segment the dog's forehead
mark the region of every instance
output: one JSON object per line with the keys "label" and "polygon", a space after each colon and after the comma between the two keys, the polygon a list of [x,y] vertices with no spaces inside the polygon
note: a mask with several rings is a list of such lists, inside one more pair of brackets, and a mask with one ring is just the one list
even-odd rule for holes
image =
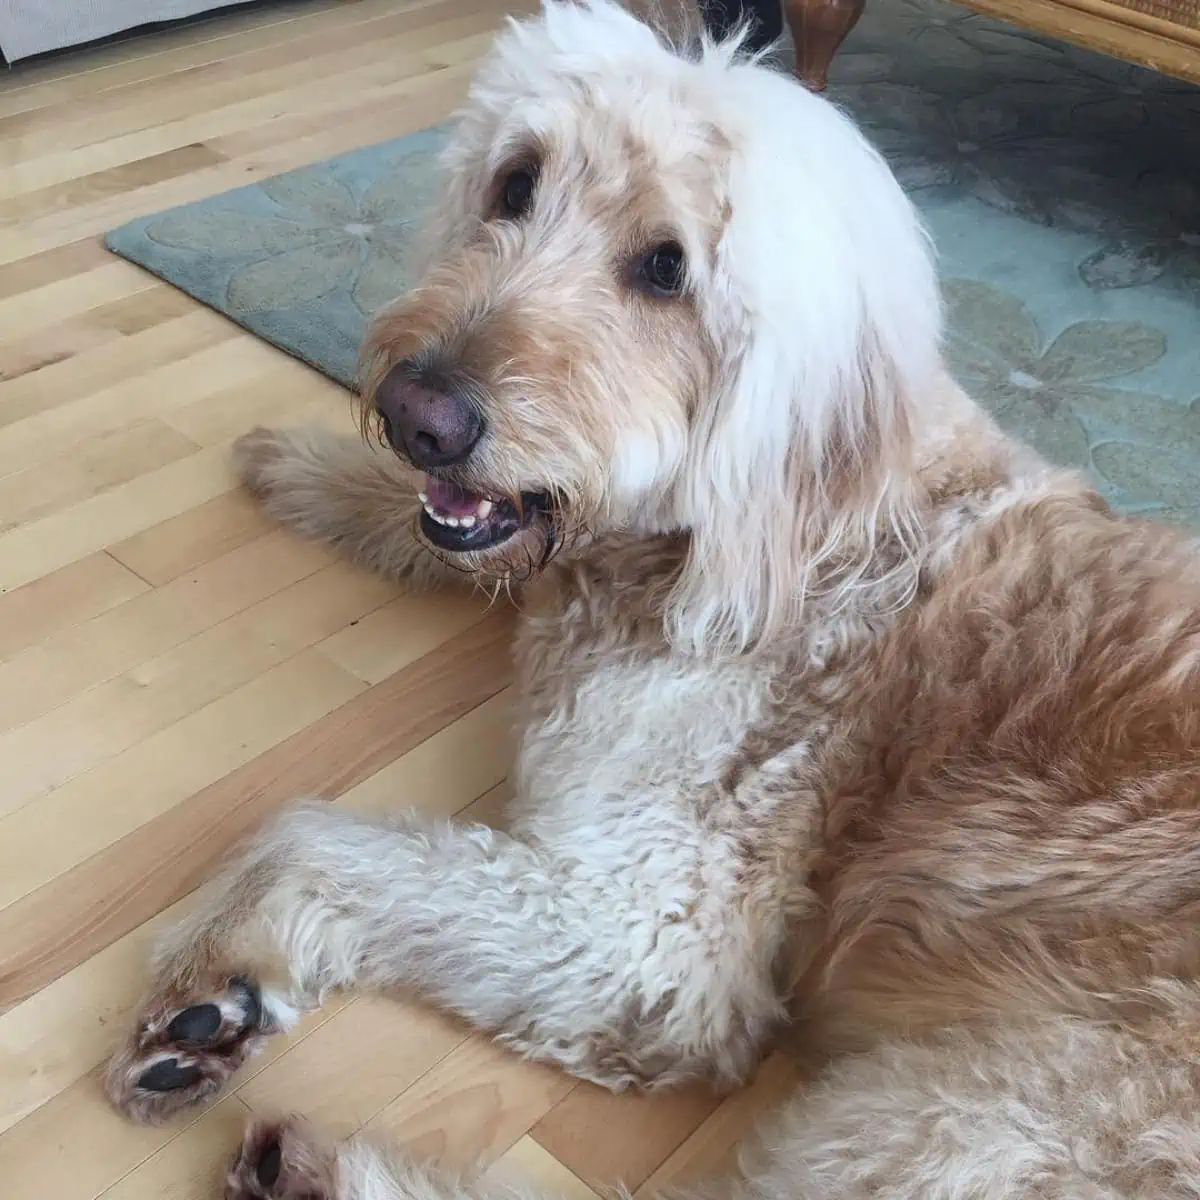
{"label": "dog's forehead", "polygon": [[537,158],[548,179],[575,189],[586,206],[610,207],[638,196],[672,210],[706,208],[716,199],[723,170],[731,150],[729,138],[697,99],[692,81],[673,71],[669,54],[660,55],[667,69],[656,75],[640,74],[617,63],[597,65],[587,62],[550,70],[557,64],[527,65],[519,72],[504,72],[502,87],[479,89],[474,96],[478,119],[487,128],[486,173],[495,176],[521,157]]}
{"label": "dog's forehead", "polygon": [[500,167],[513,144],[533,144],[567,156],[587,156],[596,166],[646,163],[662,176],[684,174],[689,164],[727,148],[729,138],[714,115],[713,74],[668,49],[648,27],[611,5],[575,6],[554,4],[538,21],[518,25],[499,38],[481,66],[472,88],[472,103],[492,119],[492,169]]}

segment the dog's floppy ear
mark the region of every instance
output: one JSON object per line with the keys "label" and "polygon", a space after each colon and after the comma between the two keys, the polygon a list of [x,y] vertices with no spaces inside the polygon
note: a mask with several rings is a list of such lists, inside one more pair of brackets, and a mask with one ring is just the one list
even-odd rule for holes
{"label": "dog's floppy ear", "polygon": [[[857,352],[848,356],[847,371],[825,381],[786,369],[788,355],[760,336],[733,367],[711,411],[713,417],[693,447],[687,471],[689,552],[682,576],[673,593],[669,617],[672,641],[695,650],[741,652],[799,623],[806,603],[816,596],[839,608],[881,580],[877,550],[886,538],[904,555],[916,549],[917,537],[912,480],[910,406],[902,380],[878,339],[866,331]],[[827,409],[820,423],[797,419],[797,412],[810,405]],[[792,408],[777,420],[771,408]],[[888,603],[904,599],[890,592]]]}
{"label": "dog's floppy ear", "polygon": [[871,593],[872,604],[904,602],[886,583],[912,579],[910,571],[887,572],[911,557],[917,532],[913,436],[914,408],[939,371],[940,305],[928,244],[914,211],[882,160],[832,106],[770,72],[755,71],[738,98],[745,110],[730,117],[738,133],[727,182],[729,215],[708,276],[698,281],[698,304],[722,369],[719,383],[697,412],[680,497],[680,520],[691,532],[690,554],[667,613],[671,640],[699,649],[741,651],[795,625],[814,593],[843,606]]}

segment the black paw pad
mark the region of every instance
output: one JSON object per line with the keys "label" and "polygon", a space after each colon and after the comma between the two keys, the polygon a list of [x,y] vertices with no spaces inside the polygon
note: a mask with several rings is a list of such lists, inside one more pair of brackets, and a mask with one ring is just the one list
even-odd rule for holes
{"label": "black paw pad", "polygon": [[180,1066],[177,1060],[172,1058],[159,1061],[145,1071],[138,1079],[137,1086],[143,1090],[159,1092],[173,1091],[190,1086],[203,1078],[203,1072],[198,1066],[190,1065]]}
{"label": "black paw pad", "polygon": [[277,1181],[280,1173],[282,1160],[281,1147],[278,1140],[274,1140],[265,1147],[258,1161],[256,1168],[256,1175],[258,1182],[263,1188],[270,1189]]}
{"label": "black paw pad", "polygon": [[217,1004],[209,1003],[188,1008],[180,1012],[169,1024],[166,1031],[167,1038],[172,1041],[202,1044],[209,1042],[219,1030],[222,1022],[222,1014]]}

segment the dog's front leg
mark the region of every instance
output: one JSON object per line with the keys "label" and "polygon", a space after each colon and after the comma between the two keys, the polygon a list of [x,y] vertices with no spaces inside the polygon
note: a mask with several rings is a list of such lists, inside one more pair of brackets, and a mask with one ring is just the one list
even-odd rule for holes
{"label": "dog's front leg", "polygon": [[765,1035],[782,1012],[770,973],[782,927],[719,886],[699,891],[695,861],[665,882],[661,867],[617,848],[613,862],[551,859],[537,848],[482,826],[431,824],[416,816],[387,824],[366,821],[324,804],[289,810],[248,845],[190,917],[168,935],[157,956],[152,987],[131,1036],[110,1062],[106,1087],[117,1106],[136,1119],[154,1122],[215,1092],[250,1053],[331,988],[406,986],[455,1011],[524,1053],[610,1087],[658,1086],[704,1075],[735,1081],[753,1064]]}
{"label": "dog's front leg", "polygon": [[470,577],[442,562],[417,540],[416,530],[421,508],[414,479],[394,456],[375,452],[359,439],[339,436],[317,427],[290,430],[256,429],[240,438],[234,445],[234,466],[241,481],[254,494],[270,517],[306,538],[330,545],[343,557],[416,590],[433,590],[447,585],[470,586]]}

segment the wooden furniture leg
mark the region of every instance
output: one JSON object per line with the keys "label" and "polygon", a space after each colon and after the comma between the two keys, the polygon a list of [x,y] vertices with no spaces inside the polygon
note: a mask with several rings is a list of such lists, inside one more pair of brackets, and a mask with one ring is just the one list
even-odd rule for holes
{"label": "wooden furniture leg", "polygon": [[827,84],[827,72],[836,52],[864,12],[865,0],[783,0],[786,18],[794,40],[796,55],[796,74],[804,84],[814,91],[823,91]]}

